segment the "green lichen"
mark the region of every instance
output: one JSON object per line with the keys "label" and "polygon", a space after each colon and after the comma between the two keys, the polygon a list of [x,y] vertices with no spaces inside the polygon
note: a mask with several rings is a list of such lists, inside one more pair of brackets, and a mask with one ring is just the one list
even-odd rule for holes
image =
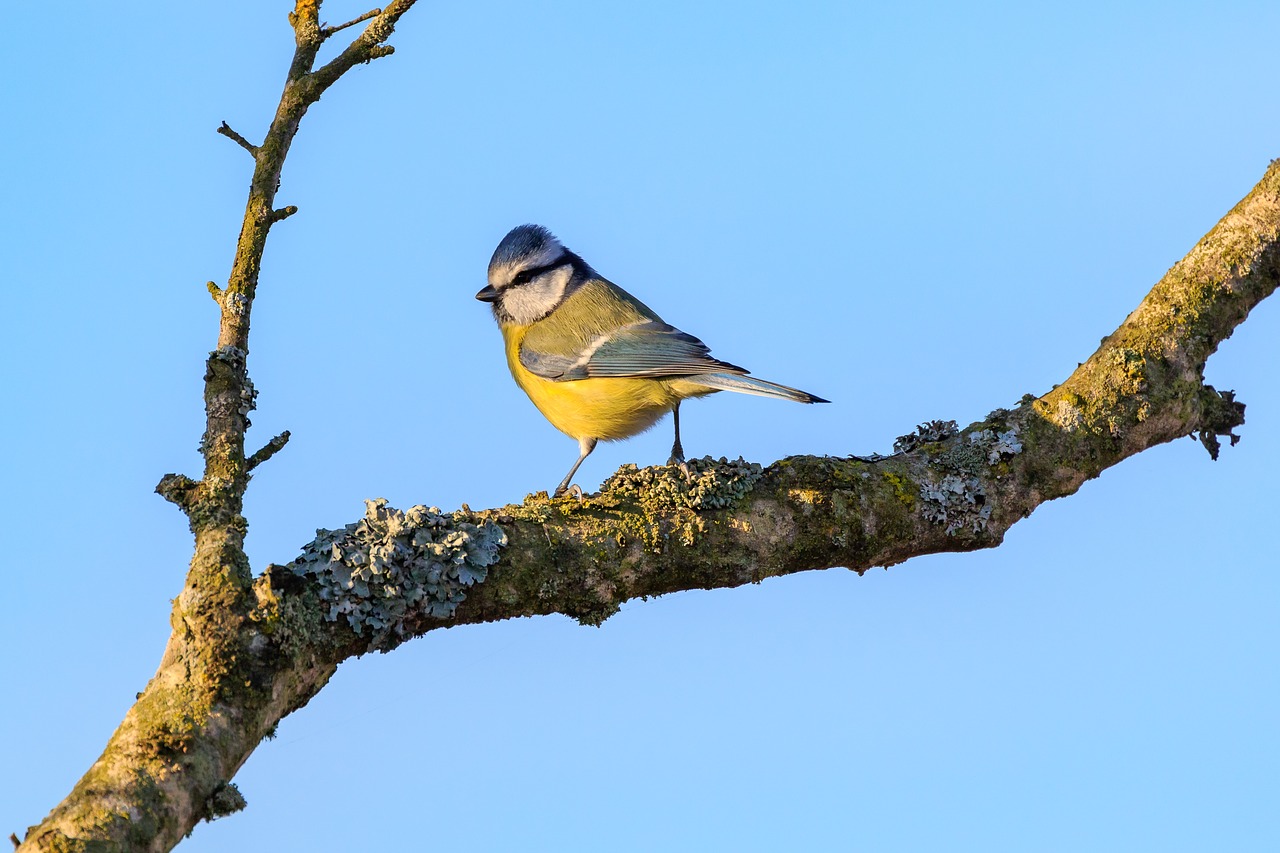
{"label": "green lichen", "polygon": [[975,474],[986,465],[986,453],[984,449],[964,439],[958,439],[931,448],[930,456],[935,465],[948,471],[961,472]]}
{"label": "green lichen", "polygon": [[881,476],[893,487],[895,495],[898,501],[909,510],[913,510],[917,502],[917,495],[915,485],[907,478],[898,473],[891,471],[884,471]]}
{"label": "green lichen", "polygon": [[290,589],[286,595],[277,595],[277,587],[288,583],[288,578],[295,578],[293,586],[300,586],[290,566],[268,565],[262,582],[258,586],[258,607],[249,615],[263,635],[269,638],[278,652],[290,659],[301,659],[311,655],[324,644],[326,636],[320,615],[323,611],[316,590],[303,586],[297,589]]}
{"label": "green lichen", "polygon": [[206,801],[204,820],[211,821],[230,815],[242,810],[247,806],[247,802],[234,783],[227,782],[219,786]]}
{"label": "green lichen", "polygon": [[479,525],[456,519],[455,515],[419,505],[403,512],[388,506],[385,499],[367,501],[365,518],[340,530],[318,530],[316,538],[303,548],[302,555],[288,566],[296,574],[316,580],[320,601],[328,603],[327,621],[344,618],[355,633],[373,632],[375,648],[390,648],[406,637],[405,620],[412,616],[451,617],[464,598],[466,588],[485,579],[488,567],[498,562],[500,550],[507,544],[507,536],[500,526],[486,520]]}
{"label": "green lichen", "polygon": [[1109,360],[1112,366],[1119,368],[1123,375],[1133,383],[1133,390],[1140,390],[1145,381],[1146,359],[1136,350],[1126,347],[1119,347],[1110,351]]}
{"label": "green lichen", "polygon": [[730,461],[722,456],[718,461],[708,456],[687,461],[687,474],[677,466],[660,466],[640,469],[633,464],[624,465],[603,484],[601,492],[613,492],[619,495],[641,497],[657,511],[717,509],[733,506],[750,492],[764,474],[761,465],[740,459]]}
{"label": "green lichen", "polygon": [[684,467],[662,466],[639,468],[633,464],[624,465],[603,484],[600,497],[615,500],[634,501],[643,511],[644,520],[628,531],[640,538],[653,550],[660,551],[663,543],[672,533],[686,546],[692,546],[707,527],[699,512],[731,507],[748,495],[763,476],[763,470],[759,463],[704,457],[687,461]]}
{"label": "green lichen", "polygon": [[521,505],[508,505],[503,508],[499,517],[499,521],[503,521],[502,515],[514,520],[527,521],[542,524],[550,520],[554,514],[554,508],[551,500],[545,490],[527,495]]}

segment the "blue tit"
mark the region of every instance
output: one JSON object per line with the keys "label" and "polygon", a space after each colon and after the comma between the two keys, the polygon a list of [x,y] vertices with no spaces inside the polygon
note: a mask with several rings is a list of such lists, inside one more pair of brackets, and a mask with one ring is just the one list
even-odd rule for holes
{"label": "blue tit", "polygon": [[747,376],[746,369],[713,358],[704,342],[668,324],[642,302],[604,278],[542,226],[524,224],[510,231],[496,248],[488,268],[488,284],[475,297],[490,304],[502,334],[509,368],[517,384],[553,426],[579,442],[580,455],[553,494],[563,495],[579,467],[600,441],[623,440],[647,430],[668,412],[673,414],[675,437],[669,464],[685,463],[679,432],[679,407],[683,400],[724,390],[811,403],[829,402],[800,390]]}

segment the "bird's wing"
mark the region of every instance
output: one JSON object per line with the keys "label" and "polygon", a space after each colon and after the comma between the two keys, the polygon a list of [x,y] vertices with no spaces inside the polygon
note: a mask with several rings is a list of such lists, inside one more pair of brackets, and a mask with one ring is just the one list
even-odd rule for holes
{"label": "bird's wing", "polygon": [[697,338],[659,320],[648,320],[622,326],[595,336],[579,352],[571,354],[545,353],[526,345],[520,351],[520,362],[532,372],[545,378],[562,381],[604,377],[653,378],[667,378],[725,372],[746,375],[746,369],[712,358],[709,349]]}

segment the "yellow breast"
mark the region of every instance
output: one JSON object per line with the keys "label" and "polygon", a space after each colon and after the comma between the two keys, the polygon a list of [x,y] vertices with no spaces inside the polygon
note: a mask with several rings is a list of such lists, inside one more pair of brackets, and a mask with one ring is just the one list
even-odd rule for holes
{"label": "yellow breast", "polygon": [[613,440],[631,437],[651,427],[685,397],[709,393],[710,389],[696,388],[678,380],[665,380],[634,378],[595,378],[557,382],[540,377],[525,369],[519,358],[520,346],[530,326],[509,325],[502,328],[509,368],[516,382],[528,395],[536,407],[556,428],[575,439],[590,438]]}

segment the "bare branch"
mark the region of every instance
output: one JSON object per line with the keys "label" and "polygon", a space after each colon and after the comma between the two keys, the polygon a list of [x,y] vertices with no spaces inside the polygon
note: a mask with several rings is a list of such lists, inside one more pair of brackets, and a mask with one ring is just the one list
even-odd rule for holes
{"label": "bare branch", "polygon": [[252,144],[244,137],[233,129],[224,121],[216,131],[220,134],[225,136],[234,141],[247,151],[256,158],[260,147]]}
{"label": "bare branch", "polygon": [[277,209],[271,212],[271,222],[279,222],[299,212],[297,206],[290,205],[283,208]]}
{"label": "bare branch", "polygon": [[383,43],[391,36],[398,19],[415,4],[416,0],[394,0],[372,19],[368,26],[338,56],[312,73],[311,77],[317,89],[316,97],[354,66],[389,54],[394,51]]}
{"label": "bare branch", "polygon": [[264,446],[246,460],[246,470],[251,471],[268,460],[281,450],[287,443],[291,434],[287,429],[272,439]]}
{"label": "bare branch", "polygon": [[207,289],[214,301],[220,305],[222,301],[223,291],[214,281],[208,281],[206,285]]}
{"label": "bare branch", "polygon": [[382,10],[378,8],[365,13],[358,17],[339,25],[333,26],[322,26],[320,33],[321,40],[326,40],[333,35],[352,26],[363,22],[381,14]]}

